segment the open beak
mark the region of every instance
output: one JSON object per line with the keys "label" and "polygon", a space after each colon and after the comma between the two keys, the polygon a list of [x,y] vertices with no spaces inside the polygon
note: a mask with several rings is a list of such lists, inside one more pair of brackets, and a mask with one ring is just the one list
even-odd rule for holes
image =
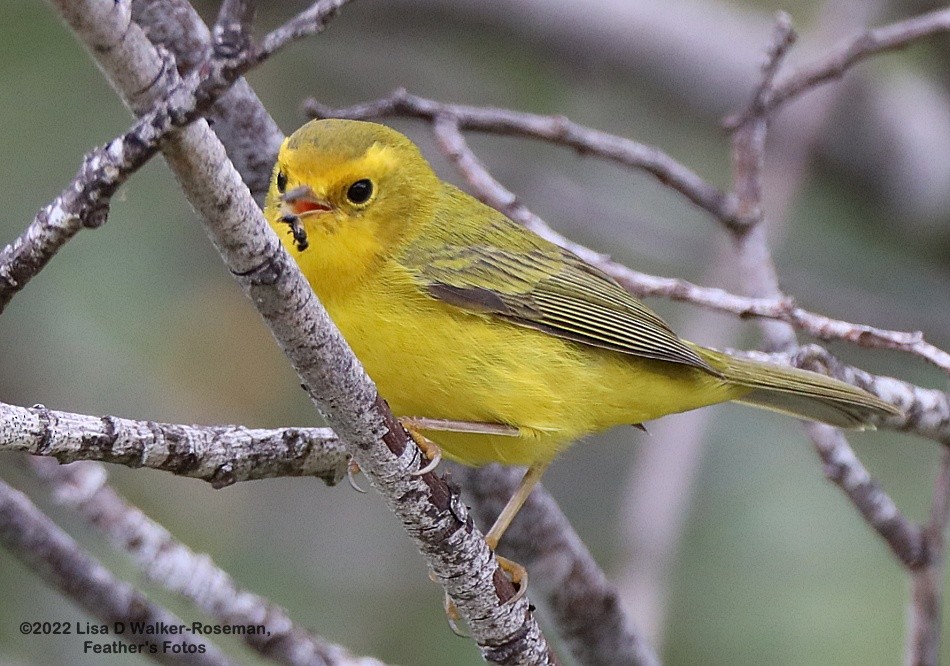
{"label": "open beak", "polygon": [[280,197],[282,202],[281,213],[284,215],[290,215],[298,217],[330,211],[331,207],[329,203],[317,197],[309,187],[305,186],[299,186],[285,193]]}

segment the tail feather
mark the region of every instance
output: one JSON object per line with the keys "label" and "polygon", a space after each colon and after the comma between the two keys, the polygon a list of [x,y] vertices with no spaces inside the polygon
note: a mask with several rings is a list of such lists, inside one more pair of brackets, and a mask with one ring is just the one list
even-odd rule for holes
{"label": "tail feather", "polygon": [[749,392],[739,397],[735,401],[839,427],[853,429],[873,429],[873,419],[901,414],[897,408],[863,390],[827,376],[800,369],[736,358],[722,353],[697,347],[698,353],[724,376],[727,381],[751,388]]}

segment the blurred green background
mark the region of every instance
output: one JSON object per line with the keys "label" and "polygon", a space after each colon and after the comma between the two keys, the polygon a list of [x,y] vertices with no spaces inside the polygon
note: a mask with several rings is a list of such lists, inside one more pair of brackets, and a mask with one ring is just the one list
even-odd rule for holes
{"label": "blurred green background", "polygon": [[[249,80],[286,133],[304,121],[299,103],[309,95],[339,106],[377,97],[398,86],[439,99],[567,115],[578,122],[657,145],[714,183],[728,185],[728,141],[718,119],[744,104],[769,33],[771,11],[788,9],[804,36],[794,61],[869,22],[879,23],[929,8],[928,3],[768,2],[525,2],[469,3],[362,0],[345,9],[324,35],[293,47],[252,73]],[[158,159],[130,180],[115,199],[108,225],[77,236],[0,316],[0,401],[171,422],[236,423],[259,427],[315,424],[317,418],[279,351],[209,244],[164,164]],[[817,458],[795,421],[738,407],[710,407],[705,446],[680,549],[673,559],[662,654],[668,664],[884,664],[902,661],[909,582],[883,542],[865,525],[838,489],[825,481]],[[784,288],[807,307],[842,319],[901,329],[922,329],[937,346],[950,347],[950,161],[941,150],[950,135],[950,39],[944,37],[874,61],[782,115],[771,137],[769,196],[793,182],[772,244]],[[163,473],[109,467],[116,488],[193,549],[207,553],[244,586],[287,608],[294,620],[355,651],[400,664],[482,664],[472,642],[454,638],[444,623],[440,589],[429,581],[424,564],[378,497],[302,478],[254,482],[221,490]],[[130,118],[92,63],[47,5],[38,1],[0,2],[0,179],[5,187],[0,243],[10,242],[73,177],[86,150],[124,131]],[[471,136],[472,144],[497,176],[555,228],[640,270],[730,286],[726,239],[715,222],[648,177],[564,149],[508,138]],[[544,480],[608,575],[625,563],[623,493],[640,450],[664,442],[625,428],[571,449]],[[107,662],[82,655],[77,637],[23,637],[16,630],[20,621],[87,619],[7,554],[0,551],[0,661],[7,663],[140,663],[136,657]],[[926,520],[939,450],[930,442],[884,432],[850,437],[860,457],[911,519]],[[52,505],[19,456],[2,455],[0,471],[112,568],[190,620],[195,611],[140,580],[133,567],[70,514]],[[704,338],[704,330],[732,326],[732,319],[661,300],[650,304],[699,343],[752,347],[758,341],[754,323],[724,341]],[[911,357],[833,344],[832,351],[869,369],[943,389],[946,377]],[[443,176],[458,183],[421,123],[395,122],[417,140]],[[261,30],[275,25],[303,3],[264,3]],[[235,642],[221,642],[242,664],[258,661]],[[783,160],[806,144],[797,172],[782,172]],[[819,99],[828,102],[817,130],[807,130]],[[215,3],[201,3],[203,15],[214,17]]]}

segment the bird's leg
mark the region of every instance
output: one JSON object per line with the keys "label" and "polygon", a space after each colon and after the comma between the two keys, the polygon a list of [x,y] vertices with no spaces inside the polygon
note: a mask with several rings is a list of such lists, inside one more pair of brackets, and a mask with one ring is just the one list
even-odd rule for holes
{"label": "bird's leg", "polygon": [[[399,417],[399,421],[422,451],[431,462],[421,469],[410,473],[416,477],[433,470],[441,459],[439,446],[420,433],[422,429],[436,431],[497,435],[517,437],[520,433],[517,427],[497,423],[477,422],[421,417]],[[551,461],[546,461],[529,467],[513,496],[509,500],[485,537],[486,543],[494,553],[503,535],[528,498],[531,492],[540,480]],[[495,554],[499,566],[508,576],[517,589],[515,595],[506,602],[512,604],[524,596],[527,588],[527,572],[521,564]],[[456,635],[465,636],[458,627],[459,613],[453,601],[446,594],[444,603],[449,624]]]}
{"label": "bird's leg", "polygon": [[495,549],[509,526],[528,498],[531,492],[540,480],[550,462],[546,461],[542,463],[537,463],[529,467],[522,479],[516,491],[505,506],[484,538],[491,549]]}
{"label": "bird's leg", "polygon": [[444,419],[435,419],[423,417],[399,417],[399,421],[426,457],[430,460],[429,464],[418,470],[411,472],[411,476],[421,476],[435,469],[441,460],[442,455],[440,447],[420,432],[421,429],[448,432],[458,432],[480,434],[488,434],[510,436],[516,436],[520,433],[517,428],[502,424],[479,422],[473,422]]}
{"label": "bird's leg", "polygon": [[[502,537],[540,480],[550,461],[544,461],[530,466],[523,477],[515,493],[509,500],[486,535],[484,539],[491,550],[495,551]],[[512,582],[517,588],[515,596],[510,599],[509,604],[515,602],[525,594],[527,587],[527,573],[524,567],[518,563],[495,554],[499,565],[508,575]]]}
{"label": "bird's leg", "polygon": [[365,494],[367,491],[358,485],[354,477],[361,472],[361,468],[357,462],[351,458],[350,459],[347,464],[347,479],[352,488],[358,492]]}
{"label": "bird's leg", "polygon": [[509,436],[516,437],[521,433],[517,427],[498,423],[465,421],[448,419],[438,419],[423,417],[399,417],[400,421],[407,430],[412,428],[438,431]]}
{"label": "bird's leg", "polygon": [[[411,476],[421,476],[435,469],[441,460],[442,456],[440,447],[419,431],[423,429],[438,431],[509,436],[519,436],[519,430],[515,427],[503,424],[483,422],[474,422],[446,419],[436,419],[424,417],[399,417],[398,420],[425,456],[430,462],[421,469],[411,472]],[[366,492],[354,482],[354,476],[360,472],[359,464],[351,459],[348,465],[348,478],[351,486],[359,492]]]}

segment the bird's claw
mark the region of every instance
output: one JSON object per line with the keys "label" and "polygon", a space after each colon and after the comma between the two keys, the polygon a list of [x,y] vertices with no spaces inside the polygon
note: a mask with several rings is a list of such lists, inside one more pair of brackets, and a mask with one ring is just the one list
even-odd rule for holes
{"label": "bird's claw", "polygon": [[520,600],[526,593],[528,581],[528,575],[524,566],[514,561],[496,554],[496,558],[499,566],[507,575],[509,579],[516,589],[515,594],[503,603],[507,604],[513,604]]}
{"label": "bird's claw", "polygon": [[447,622],[452,632],[457,636],[461,638],[469,638],[470,636],[460,625],[461,616],[457,607],[447,593],[444,596],[443,605]]}
{"label": "bird's claw", "polygon": [[355,475],[360,473],[361,471],[359,464],[352,459],[348,461],[347,468],[347,477],[349,485],[357,492],[365,494],[367,491],[358,485],[355,479]]}
{"label": "bird's claw", "polygon": [[[503,603],[506,605],[515,603],[525,596],[527,588],[528,576],[526,569],[521,565],[514,561],[495,554],[499,566],[515,587],[515,594]],[[461,616],[456,605],[446,592],[443,601],[443,605],[448,625],[454,634],[462,638],[467,638],[471,636],[460,627]],[[429,577],[434,582],[438,582],[434,573],[430,572]]]}
{"label": "bird's claw", "polygon": [[434,470],[440,464],[442,457],[441,448],[436,444],[418,431],[410,419],[399,419],[401,423],[423,454],[430,461],[425,466],[417,470],[410,472],[410,476],[422,476]]}

